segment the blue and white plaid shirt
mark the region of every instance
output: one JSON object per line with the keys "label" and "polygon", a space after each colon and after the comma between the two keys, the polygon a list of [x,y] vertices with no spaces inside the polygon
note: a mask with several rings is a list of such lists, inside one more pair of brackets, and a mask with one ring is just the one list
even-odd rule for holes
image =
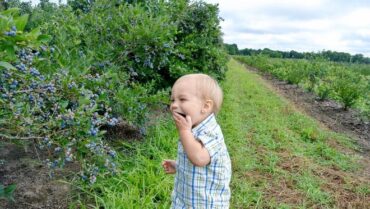
{"label": "blue and white plaid shirt", "polygon": [[188,158],[183,148],[181,141],[178,142],[178,154],[176,162],[176,172],[174,190],[172,194],[172,202],[171,209],[225,209],[229,208],[230,192],[229,184],[231,177],[231,163],[220,126],[218,125],[214,114],[212,114],[194,128],[192,130],[194,137],[201,142],[208,151],[211,159],[210,164],[203,167],[198,167],[193,165]]}

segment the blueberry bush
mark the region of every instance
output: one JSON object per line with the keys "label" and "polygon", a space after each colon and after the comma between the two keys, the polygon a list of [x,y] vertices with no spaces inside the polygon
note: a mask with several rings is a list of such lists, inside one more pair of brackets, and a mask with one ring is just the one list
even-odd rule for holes
{"label": "blueberry bush", "polygon": [[292,84],[297,84],[308,90],[317,94],[319,99],[322,100],[329,98],[336,100],[342,104],[344,109],[346,110],[351,107],[354,107],[359,109],[366,120],[370,119],[369,91],[370,87],[369,76],[361,72],[352,69],[348,66],[326,61],[319,59],[314,61],[300,60],[274,59],[261,55],[257,55],[255,56],[235,56],[238,60],[260,69],[263,71],[268,72],[280,79]]}
{"label": "blueberry bush", "polygon": [[[35,144],[41,149],[46,149],[50,154],[50,159],[45,159],[45,163],[51,168],[62,167],[67,163],[79,159],[86,159],[90,162],[92,167],[104,168],[103,171],[116,172],[114,161],[116,153],[102,139],[104,132],[99,128],[104,125],[114,126],[118,123],[118,119],[112,116],[112,112],[105,100],[107,96],[107,91],[97,87],[103,78],[108,75],[88,74],[78,79],[71,76],[68,71],[62,69],[58,72],[50,74],[43,73],[39,68],[38,63],[44,62],[52,56],[54,49],[43,44],[49,37],[41,34],[38,29],[28,33],[23,31],[27,19],[23,16],[18,16],[18,9],[12,9],[1,13],[1,23],[2,27],[0,36],[3,48],[1,55],[1,60],[6,60],[0,62],[1,70],[0,76],[1,106],[0,117],[1,132],[0,137],[9,140]],[[96,179],[96,171],[86,175],[92,184]]]}
{"label": "blueberry bush", "polygon": [[168,100],[168,89],[179,76],[193,72],[202,72],[210,74],[219,79],[223,79],[226,68],[226,57],[223,51],[217,6],[202,2],[176,1],[142,1],[98,0],[83,4],[79,1],[69,1],[67,5],[59,5],[44,1],[32,9],[5,8],[0,14],[0,138],[11,142],[31,144],[48,153],[48,157],[43,161],[51,170],[51,176],[54,168],[63,167],[68,163],[76,161],[80,162],[83,168],[79,174],[85,182],[93,183],[101,176],[118,172],[115,159],[118,153],[107,143],[106,134],[108,128],[123,123],[129,123],[145,134],[145,123],[148,111],[155,106],[166,107]]}

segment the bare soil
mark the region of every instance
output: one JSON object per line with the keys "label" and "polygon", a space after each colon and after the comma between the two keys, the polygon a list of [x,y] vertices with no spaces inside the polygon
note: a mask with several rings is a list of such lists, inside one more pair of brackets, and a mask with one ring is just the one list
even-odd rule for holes
{"label": "bare soil", "polygon": [[6,186],[12,184],[16,184],[16,189],[14,193],[15,202],[9,201],[4,199],[0,199],[0,208],[9,209],[61,209],[68,208],[68,204],[71,197],[70,195],[72,190],[70,185],[61,181],[68,178],[70,176],[70,172],[77,169],[76,165],[71,164],[66,167],[66,169],[56,171],[52,179],[49,175],[49,171],[39,158],[46,155],[32,148],[5,142],[0,138],[1,142],[0,147],[0,158],[1,162],[0,167],[0,184]]}

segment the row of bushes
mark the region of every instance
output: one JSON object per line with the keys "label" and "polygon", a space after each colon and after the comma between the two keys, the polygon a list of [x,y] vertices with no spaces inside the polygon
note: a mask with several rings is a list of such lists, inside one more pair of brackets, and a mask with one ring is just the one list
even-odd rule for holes
{"label": "row of bushes", "polygon": [[19,9],[13,8],[0,12],[0,122],[1,138],[13,141],[35,143],[40,148],[46,149],[50,155],[45,161],[50,168],[59,167],[76,160],[84,161],[81,177],[92,183],[96,180],[98,174],[117,172],[115,162],[116,152],[104,141],[106,130],[124,121],[139,128],[145,123],[147,111],[154,105],[166,105],[168,100],[168,89],[178,76],[193,72],[204,72],[220,80],[224,77],[226,58],[222,45],[217,6],[199,2],[190,3],[186,1],[151,1],[135,2],[98,0],[91,2],[85,10],[67,5],[45,4],[37,6],[27,13]]}
{"label": "row of bushes", "polygon": [[342,102],[345,109],[355,106],[359,108],[363,113],[363,115],[369,119],[370,107],[370,77],[350,69],[342,65],[325,61],[290,60],[288,59],[273,59],[261,55],[257,56],[237,56],[236,59],[249,65],[270,73],[281,80],[287,81],[288,83],[300,85],[309,91],[315,92],[321,100],[331,98]]}

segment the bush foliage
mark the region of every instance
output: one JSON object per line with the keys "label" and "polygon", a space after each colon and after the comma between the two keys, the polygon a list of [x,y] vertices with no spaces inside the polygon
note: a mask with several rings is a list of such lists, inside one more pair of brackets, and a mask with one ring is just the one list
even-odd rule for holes
{"label": "bush foliage", "polygon": [[0,107],[0,138],[15,141],[33,143],[50,152],[50,158],[45,161],[51,169],[76,160],[84,161],[85,170],[81,173],[81,177],[93,183],[99,173],[117,173],[115,162],[116,152],[104,141],[105,127],[114,126],[123,121],[140,127],[146,122],[145,114],[152,105],[166,103],[169,88],[178,77],[184,74],[196,72],[208,73],[217,79],[223,79],[226,68],[226,57],[223,51],[217,6],[202,2],[176,1],[142,1],[98,0],[96,1],[69,1],[67,5],[57,5],[44,0],[37,7],[24,9],[8,8],[0,13]]}
{"label": "bush foliage", "polygon": [[357,107],[361,110],[362,114],[366,120],[370,119],[370,110],[369,97],[370,87],[369,76],[355,70],[353,70],[348,66],[321,60],[310,61],[304,60],[272,59],[262,55],[256,56],[236,56],[238,60],[272,74],[278,78],[292,84],[296,84],[305,88],[309,91],[315,92],[321,101],[322,100],[329,98],[335,99],[343,104],[344,109],[348,109],[350,107]]}

